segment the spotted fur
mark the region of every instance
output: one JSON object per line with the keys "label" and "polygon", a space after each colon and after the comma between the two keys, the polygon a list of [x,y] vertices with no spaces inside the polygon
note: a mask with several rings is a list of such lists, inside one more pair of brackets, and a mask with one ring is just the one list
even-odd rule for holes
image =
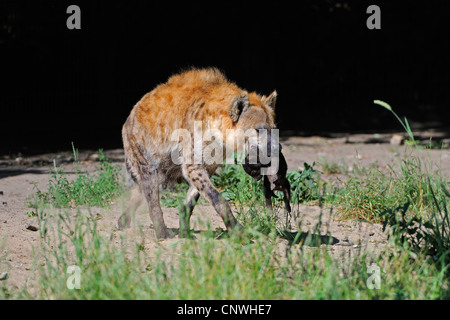
{"label": "spotted fur", "polygon": [[[130,226],[130,212],[135,211],[141,201],[137,195],[139,191],[143,193],[148,204],[150,216],[158,238],[165,238],[171,235],[165,224],[159,200],[159,187],[165,188],[176,182],[180,182],[183,178],[189,182],[190,187],[186,201],[186,214],[180,214],[180,229],[184,229],[188,225],[189,219],[198,197],[202,195],[209,200],[223,220],[228,230],[235,228],[238,224],[228,204],[212,184],[209,178],[217,168],[219,164],[175,164],[171,157],[174,151],[182,152],[183,146],[181,142],[172,141],[171,136],[175,129],[185,129],[194,136],[194,121],[201,121],[203,131],[213,128],[223,133],[225,143],[226,131],[230,129],[275,128],[274,115],[276,92],[267,97],[254,93],[250,93],[227,80],[223,73],[214,68],[193,69],[174,75],[148,93],[135,105],[123,126],[122,135],[125,154],[128,183],[135,183],[139,187],[132,191],[130,202],[118,222],[119,227]],[[182,235],[186,234],[187,230],[179,230]]]}

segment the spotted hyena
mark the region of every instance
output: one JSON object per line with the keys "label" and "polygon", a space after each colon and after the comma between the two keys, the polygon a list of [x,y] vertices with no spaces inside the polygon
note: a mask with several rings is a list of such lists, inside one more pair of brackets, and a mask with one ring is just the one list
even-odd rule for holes
{"label": "spotted hyena", "polygon": [[[129,204],[118,221],[119,229],[130,225],[130,213],[136,210],[142,199],[138,192],[143,193],[148,204],[150,217],[158,239],[171,236],[163,218],[163,213],[160,206],[159,189],[175,182],[181,182],[183,178],[190,184],[184,212],[180,212],[180,236],[186,236],[192,211],[200,195],[204,196],[214,207],[229,231],[239,225],[227,202],[214,187],[209,178],[216,170],[221,163],[208,161],[208,156],[200,161],[191,161],[196,155],[191,156],[189,152],[184,153],[187,149],[186,145],[196,151],[195,140],[195,126],[200,125],[202,130],[214,129],[223,135],[223,146],[236,151],[240,143],[229,145],[229,140],[224,138],[231,132],[238,136],[249,129],[259,130],[275,128],[274,111],[277,95],[275,91],[267,97],[253,92],[250,93],[231,82],[217,69],[193,69],[174,75],[147,94],[135,105],[123,126],[122,133],[128,179],[139,186],[132,190]],[[173,139],[173,134],[179,131],[188,132],[189,142]],[[183,161],[177,161],[176,154],[183,154]],[[208,142],[200,146],[203,152],[208,146]]]}

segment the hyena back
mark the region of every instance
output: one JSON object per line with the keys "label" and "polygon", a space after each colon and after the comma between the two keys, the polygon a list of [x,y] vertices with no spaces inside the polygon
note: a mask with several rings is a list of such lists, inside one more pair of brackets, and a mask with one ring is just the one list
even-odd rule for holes
{"label": "hyena back", "polygon": [[245,91],[226,79],[222,73],[213,67],[209,69],[193,69],[170,77],[166,83],[158,85],[155,89],[145,95],[133,108],[122,129],[122,135],[125,154],[127,175],[139,187],[132,190],[129,204],[118,221],[119,229],[130,225],[130,213],[136,210],[141,201],[138,193],[142,191],[148,204],[150,217],[158,238],[165,238],[171,236],[164,222],[159,196],[159,187],[169,185],[175,182],[181,182],[183,178],[187,180],[190,186],[185,204],[185,212],[180,213],[180,236],[187,235],[189,220],[193,209],[200,195],[204,196],[214,207],[223,220],[228,230],[235,228],[239,224],[233,215],[229,205],[212,184],[209,178],[220,164],[193,163],[188,161],[178,164],[174,162],[172,156],[175,150],[183,151],[183,144],[170,138],[176,129],[185,129],[192,137],[194,133],[194,124],[200,121],[203,128],[219,130],[225,139],[227,130],[234,129],[245,131],[249,129],[274,129],[274,111],[276,99],[276,91],[267,97]]}

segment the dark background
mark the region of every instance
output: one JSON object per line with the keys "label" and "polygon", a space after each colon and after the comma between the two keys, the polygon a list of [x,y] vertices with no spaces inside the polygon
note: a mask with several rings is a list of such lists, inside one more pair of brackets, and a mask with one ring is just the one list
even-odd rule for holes
{"label": "dark background", "polygon": [[[328,134],[332,132],[370,132],[401,131],[400,125],[388,111],[372,103],[375,98],[389,102],[400,116],[406,116],[416,129],[436,128],[449,132],[450,82],[450,22],[448,1],[336,1],[330,0],[275,2],[247,1],[169,2],[162,6],[160,1],[19,1],[0,0],[0,73],[2,81],[0,99],[0,154],[21,152],[27,154],[71,149],[71,141],[78,149],[121,147],[121,127],[133,106],[143,95],[168,78],[171,74],[189,66],[216,66],[241,87],[267,95],[274,89],[278,90],[277,115],[278,126],[284,134]],[[371,3],[381,7],[381,30],[368,30],[366,9]],[[68,30],[66,9],[72,3],[81,7],[81,30]]]}

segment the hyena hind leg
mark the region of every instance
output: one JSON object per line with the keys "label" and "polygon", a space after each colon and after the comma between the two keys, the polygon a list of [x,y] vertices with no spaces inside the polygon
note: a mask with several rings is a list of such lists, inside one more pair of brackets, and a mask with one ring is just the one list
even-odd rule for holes
{"label": "hyena hind leg", "polygon": [[117,224],[119,229],[122,229],[130,227],[131,223],[131,217],[137,210],[142,203],[143,201],[143,197],[140,192],[139,187],[135,186],[131,191],[130,194],[130,198],[128,202],[127,206],[125,210],[119,218]]}
{"label": "hyena hind leg", "polygon": [[164,221],[163,214],[160,204],[159,189],[159,185],[158,170],[150,165],[143,165],[140,169],[141,173],[141,177],[140,182],[141,190],[147,200],[150,218],[153,224],[157,239],[162,239],[169,238],[173,236],[169,231]]}

